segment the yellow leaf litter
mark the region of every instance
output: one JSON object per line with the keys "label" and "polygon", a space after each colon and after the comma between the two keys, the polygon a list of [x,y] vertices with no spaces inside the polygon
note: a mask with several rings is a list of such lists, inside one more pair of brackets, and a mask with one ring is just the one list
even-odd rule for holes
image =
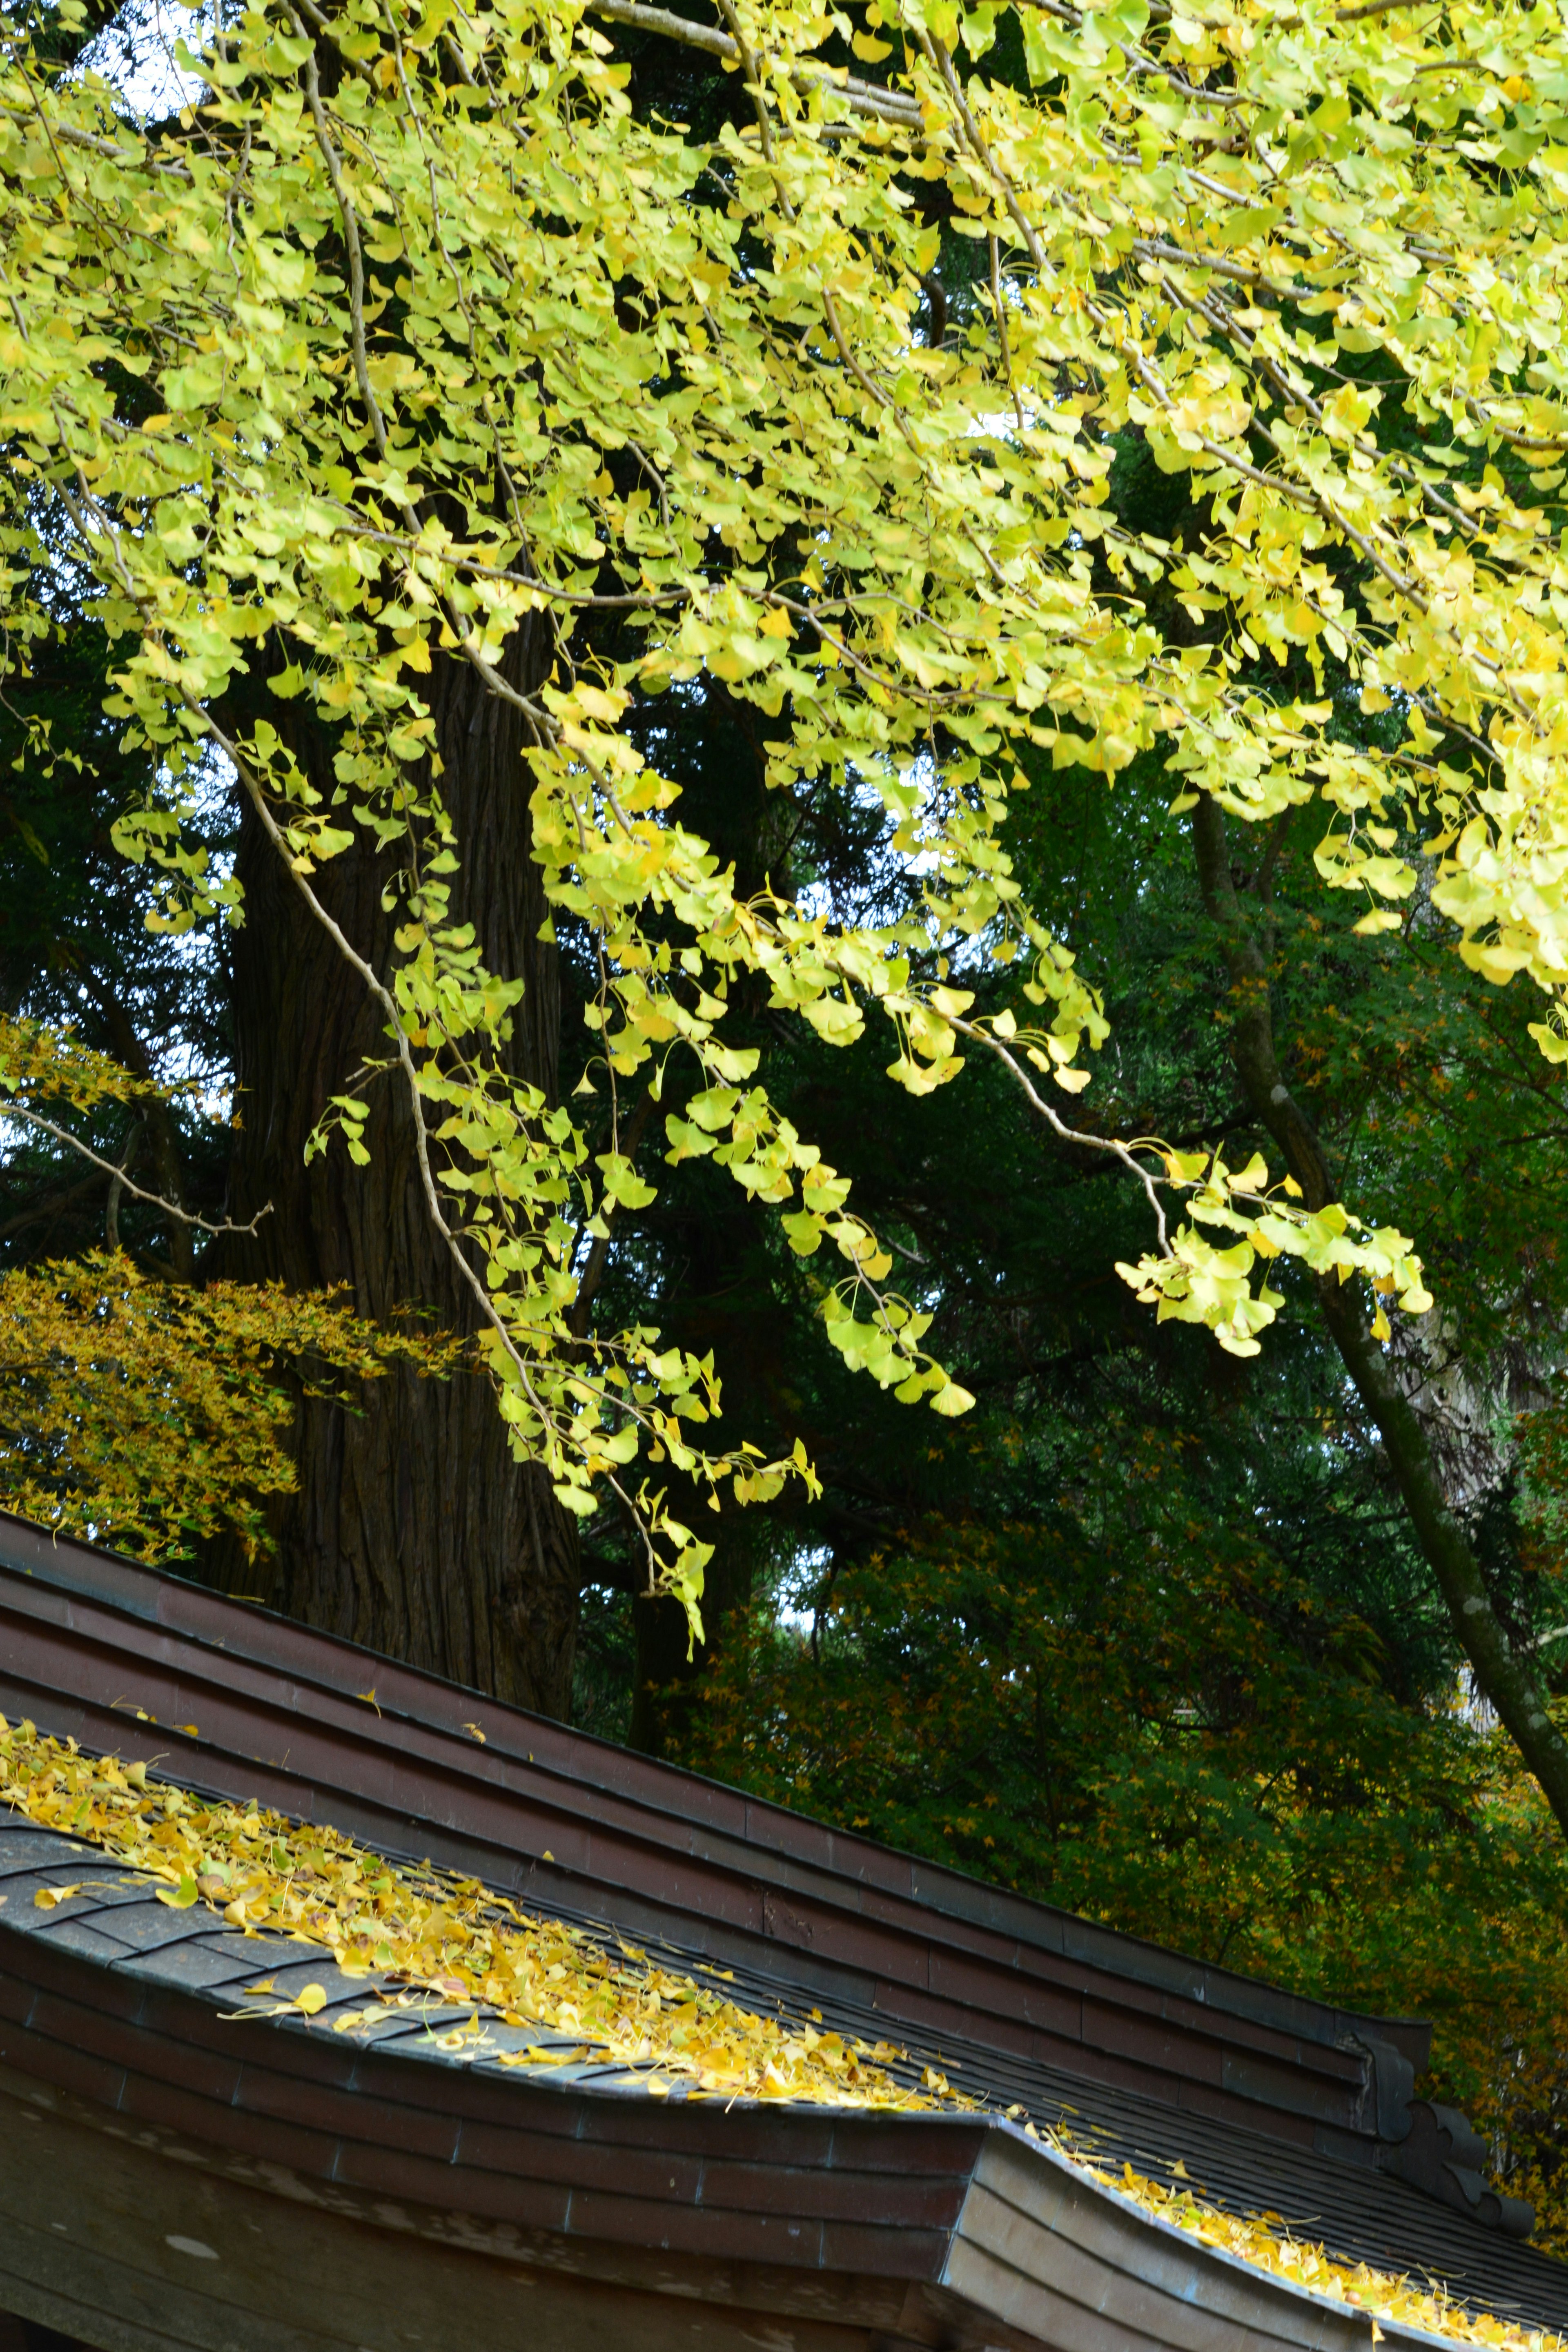
{"label": "yellow leaf litter", "polygon": [[[40,1825],[78,1837],[159,1882],[163,1899],[179,1907],[204,1903],[237,1927],[279,1932],[328,1951],[345,1971],[390,1972],[401,1979],[405,2004],[436,1993],[446,2003],[474,2005],[469,2021],[441,2038],[454,2049],[482,2046],[481,2008],[500,2011],[508,2022],[574,2037],[572,2043],[505,2055],[501,2063],[547,2065],[592,2056],[645,2072],[651,2091],[687,2082],[692,2093],[880,2109],[976,2108],[929,2067],[917,2089],[896,2080],[884,2063],[903,2054],[884,2042],[869,2046],[795,2019],[767,2019],[637,1950],[555,1920],[531,1916],[476,1880],[395,1864],[330,1829],[296,1823],[268,1811],[205,1799],[148,1776],[145,1766],[97,1756],[0,1716],[0,1799]],[[1278,2215],[1243,2218],[1207,2206],[1187,2185],[1169,2186],[1101,2158],[1055,2129],[1043,2135],[1078,2168],[1206,2244],[1365,2315],[1373,2326],[1382,2319],[1501,2352],[1568,2352],[1563,2337],[1468,2311],[1434,2285],[1332,2260],[1321,2246],[1296,2239]],[[326,2007],[323,1990],[311,1984],[283,2007],[310,2019]],[[51,1908],[93,1891],[75,1885],[40,1891],[38,1904]],[[335,2019],[333,2030],[353,2032],[385,2013],[381,2005]]]}
{"label": "yellow leaf litter", "polygon": [[[330,1829],[297,1824],[273,1812],[196,1796],[110,1758],[99,1758],[0,1716],[0,1798],[40,1824],[79,1837],[160,1882],[161,1899],[178,1906],[205,1903],[237,1927],[279,1932],[328,1950],[345,1971],[392,1972],[404,1981],[405,2000],[438,1994],[445,2002],[474,2005],[474,2025],[447,2037],[454,2048],[477,2048],[480,2007],[573,2042],[505,2055],[501,2063],[547,2065],[591,2058],[615,2061],[645,2074],[655,2093],[682,2080],[701,2094],[888,2109],[973,2106],[929,2068],[918,2088],[899,2082],[882,2063],[903,2055],[888,2043],[848,2040],[808,2020],[759,2016],[696,1978],[661,1965],[634,1947],[555,1920],[530,1916],[482,1884],[430,1868],[399,1866]],[[289,2007],[310,2017],[325,2005],[310,1989]],[[333,2025],[365,2026],[385,2012],[380,2004]],[[39,1895],[46,1908],[68,1899],[62,1887]]]}
{"label": "yellow leaf litter", "polygon": [[1241,2217],[1207,2206],[1189,2187],[1166,2185],[1123,2166],[1119,2168],[1054,2131],[1047,2136],[1062,2153],[1099,2181],[1205,2244],[1366,2315],[1372,2323],[1372,2342],[1381,2341],[1380,2322],[1389,2322],[1467,2345],[1501,2347],[1501,2352],[1566,2352],[1563,2336],[1471,2311],[1454,2302],[1440,2285],[1334,2260],[1320,2244],[1297,2238],[1279,2214]]}

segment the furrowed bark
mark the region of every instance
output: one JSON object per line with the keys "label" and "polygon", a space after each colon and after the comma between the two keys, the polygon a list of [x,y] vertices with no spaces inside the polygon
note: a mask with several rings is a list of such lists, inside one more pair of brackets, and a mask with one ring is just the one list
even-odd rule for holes
{"label": "furrowed bark", "polygon": [[[1419,1545],[1447,1607],[1453,1626],[1481,1692],[1508,1729],[1564,1832],[1568,1835],[1568,1746],[1551,1723],[1543,1691],[1529,1664],[1519,1656],[1493,1607],[1476,1553],[1448,1500],[1426,1431],[1371,1332],[1363,1284],[1330,1276],[1317,1279],[1318,1302],[1343,1364],[1381,1435]],[[1311,1209],[1335,1197],[1327,1163],[1315,1127],[1282,1076],[1276,1047],[1268,978],[1271,942],[1267,922],[1255,926],[1232,877],[1223,812],[1205,794],[1193,813],[1193,836],[1203,903],[1219,935],[1227,967],[1233,1018],[1232,1056],[1250,1108],[1277,1146]]]}
{"label": "furrowed bark", "polygon": [[[277,1507],[273,1558],[247,1562],[229,1545],[209,1558],[209,1572],[229,1590],[262,1594],[284,1612],[510,1701],[562,1717],[569,1712],[580,1577],[576,1528],[537,1466],[514,1462],[490,1384],[477,1373],[427,1381],[401,1369],[361,1384],[353,1409],[301,1395],[294,1439],[299,1490]],[[424,1328],[471,1332],[476,1306],[433,1225],[419,1184],[408,1098],[395,1072],[369,1082],[368,1167],[353,1168],[339,1143],[306,1166],[304,1144],[331,1096],[352,1091],[355,1071],[388,1054],[382,1013],[303,900],[251,812],[243,817],[237,863],[247,917],[233,943],[239,1132],[230,1174],[231,1201],[272,1207],[253,1238],[226,1245],[222,1271],[247,1279],[280,1278],[291,1290],[347,1284],[357,1313],[386,1323],[424,1309]],[[454,881],[452,920],[472,922],[486,967],[528,984],[514,1016],[513,1069],[555,1096],[561,1013],[555,950],[538,938],[546,911],[531,846],[521,717],[459,662],[438,658],[429,686],[445,801],[455,824],[462,869]],[[398,858],[363,843],[320,867],[311,883],[326,909],[380,975],[392,970],[398,915],[382,901]],[[331,793],[332,742],[299,703],[267,702],[267,711],[316,784]],[[532,687],[544,647],[519,633],[505,665],[510,683]]]}

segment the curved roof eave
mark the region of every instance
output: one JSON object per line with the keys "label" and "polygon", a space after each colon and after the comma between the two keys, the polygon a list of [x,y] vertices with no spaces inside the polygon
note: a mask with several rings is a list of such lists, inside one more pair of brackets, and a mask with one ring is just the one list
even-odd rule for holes
{"label": "curved roof eave", "polygon": [[[0,1516],[0,1707],[217,1795],[246,1800],[468,1873],[564,1918],[584,1911],[735,1975],[738,1996],[837,2007],[847,2032],[894,2032],[945,2053],[995,2110],[1023,2092],[1036,2115],[1088,2116],[1113,2158],[1198,2179],[1232,2213],[1274,2206],[1351,2262],[1450,2277],[1458,2300],[1558,2326],[1568,2314],[1568,2273],[1409,2175],[1411,2073],[1424,2029],[1337,2012],[998,1892],[489,1701],[252,1608]],[[371,2231],[389,2280],[416,2243],[418,2263],[502,2263],[510,2294],[572,2277],[574,2295],[639,2297],[636,2352],[662,2344],[670,2303],[689,2306],[686,2352],[1131,2352],[1371,2343],[1371,2322],[1175,2231],[992,2114],[889,2114],[658,2100],[606,2064],[563,2065],[549,2081],[500,2068],[505,2032],[459,2064],[430,2064],[439,2036],[376,2029],[366,2049],[333,2033],[333,2007],[367,1998],[364,1979],[345,1979],[318,2022],[222,2014],[263,1969],[332,1982],[331,1959],[224,1929],[210,1912],[171,1913],[108,1858],[0,1814],[0,2066],[24,2140],[49,2129],[148,2173],[148,2199],[230,2198],[228,2228],[286,2248],[279,2211]],[[60,2301],[92,2229],[110,2230],[109,2196],[68,2220],[36,2210],[48,2178],[64,2211],[75,2177],[10,2154],[0,2210],[0,2305],[119,2352],[142,2352],[155,2337],[74,2322]],[[173,2225],[126,2239],[163,2293],[212,2295],[224,2253],[179,2253],[203,2232]],[[234,2352],[338,2343],[299,2321],[214,2338]],[[26,1885],[99,1881],[91,1905],[35,1911]],[[387,2336],[353,2335],[358,2352],[443,2340],[398,2318],[389,2289]],[[595,2352],[622,2352],[604,2317],[578,2339]],[[33,2284],[12,2267],[40,2246]]]}
{"label": "curved roof eave", "polygon": [[[1000,2118],[655,2098],[636,2084],[501,2074],[496,2060],[456,2063],[439,2053],[446,2015],[402,2021],[391,2045],[354,2048],[333,2032],[332,2010],[367,1989],[293,1945],[153,1911],[152,1886],[85,1848],[9,1875],[0,1919],[0,2305],[110,2352],[465,2352],[477,2341],[518,2339],[578,2352],[1365,2352],[1371,2318],[1199,2242]],[[274,1965],[274,1944],[293,1971],[328,1979],[329,2003],[318,2017],[235,2014],[235,1985]],[[68,1922],[33,1906],[34,1890],[67,1871],[101,1874]],[[1385,2341],[1415,2347],[1446,2341],[1383,2322]],[[51,1834],[18,1828],[5,1842],[65,1846]]]}

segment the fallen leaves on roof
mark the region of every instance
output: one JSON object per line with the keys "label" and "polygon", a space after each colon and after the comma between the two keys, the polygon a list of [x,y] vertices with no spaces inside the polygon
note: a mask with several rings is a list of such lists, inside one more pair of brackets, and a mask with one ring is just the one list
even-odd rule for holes
{"label": "fallen leaves on roof", "polygon": [[1454,2301],[1440,2285],[1335,2260],[1321,2245],[1297,2237],[1280,2215],[1238,2216],[1208,2205],[1188,2185],[1168,2186],[1123,2164],[1120,2168],[1097,2158],[1056,2131],[1048,2136],[1062,2155],[1101,2185],[1119,2192],[1155,2217],[1197,2238],[1201,2242],[1321,2296],[1359,2311],[1371,2321],[1371,2342],[1382,2341],[1382,2322],[1395,2324],[1458,2343],[1492,2347],[1494,2352],[1568,2352],[1563,2336],[1474,2312]]}
{"label": "fallen leaves on roof", "polygon": [[[615,1937],[525,1913],[476,1880],[395,1864],[331,1829],[300,1824],[264,1809],[205,1799],[150,1775],[145,1765],[99,1757],[0,1716],[0,1799],[37,1824],[80,1839],[158,1882],[161,1899],[178,1908],[205,1904],[234,1927],[282,1934],[329,1953],[344,1971],[396,1979],[395,2004],[415,2007],[431,1995],[472,2011],[437,2039],[455,2056],[474,2056],[487,2049],[486,2014],[551,2035],[551,2043],[503,2053],[501,2063],[541,2067],[607,2059],[646,2075],[648,2089],[868,2108],[917,2110],[979,2106],[927,2067],[915,2088],[887,2070],[906,2054],[883,2042],[868,2046],[792,2017],[767,2018]],[[1183,2180],[1173,2186],[1107,2162],[1056,2129],[1040,2135],[1080,2171],[1211,2247],[1366,2315],[1374,2344],[1385,2320],[1497,2352],[1568,2352],[1565,2338],[1466,2310],[1435,2284],[1340,2262],[1272,2214],[1247,2218],[1216,2210]],[[296,1996],[272,1998],[268,2013],[297,2015],[337,2032],[370,2032],[386,2014],[385,2000],[329,2017],[325,1989],[308,1983]],[[87,1882],[41,1890],[37,1899],[47,1909],[93,1891]],[[278,1994],[269,1977],[247,1989],[255,2000]]]}
{"label": "fallen leaves on roof", "polygon": [[[503,2054],[503,2064],[542,2066],[609,2060],[647,2076],[649,2089],[866,2108],[921,2109],[973,2105],[928,2067],[915,2087],[888,2071],[904,2054],[887,2043],[847,2039],[805,2018],[763,2016],[616,1937],[526,1913],[479,1883],[430,1868],[399,1866],[331,1829],[296,1823],[264,1809],[203,1798],[149,1775],[145,1766],[98,1756],[0,1717],[0,1798],[40,1825],[79,1838],[157,1881],[160,1898],[176,1908],[205,1904],[236,1928],[280,1932],[328,1951],[344,1971],[392,1975],[415,1992],[488,2011],[510,2026],[537,2026],[550,2042]],[[318,1987],[280,2006],[310,2019],[326,2007]],[[479,2054],[484,2034],[458,2028],[450,2039],[458,2054]],[[384,2011],[370,2009],[342,2023],[367,2030]],[[78,1888],[46,1890],[51,1907]]]}

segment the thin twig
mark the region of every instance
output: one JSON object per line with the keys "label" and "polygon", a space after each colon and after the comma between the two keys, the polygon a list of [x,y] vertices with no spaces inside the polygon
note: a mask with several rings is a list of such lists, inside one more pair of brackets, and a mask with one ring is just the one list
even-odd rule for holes
{"label": "thin twig", "polygon": [[1047,1122],[1059,1140],[1114,1157],[1142,1183],[1155,1218],[1161,1255],[1171,1256],[1166,1219],[1156,1179],[1135,1155],[1137,1149],[1157,1150],[1153,1141],[1131,1147],[1115,1139],[1070,1129],[1038,1090],[1003,1039],[980,1024],[950,1015],[944,1016],[952,1029],[990,1050],[1008,1069],[1033,1107]]}

